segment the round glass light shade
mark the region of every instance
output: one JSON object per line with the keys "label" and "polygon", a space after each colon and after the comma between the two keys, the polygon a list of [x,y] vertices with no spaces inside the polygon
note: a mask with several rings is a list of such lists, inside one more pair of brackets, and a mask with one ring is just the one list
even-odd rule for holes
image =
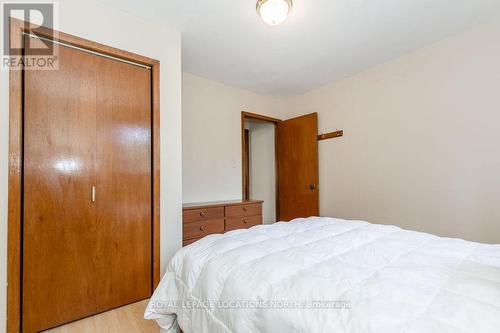
{"label": "round glass light shade", "polygon": [[259,0],[257,3],[257,10],[263,21],[267,24],[271,26],[275,26],[280,24],[285,21],[291,8],[292,4],[292,0]]}

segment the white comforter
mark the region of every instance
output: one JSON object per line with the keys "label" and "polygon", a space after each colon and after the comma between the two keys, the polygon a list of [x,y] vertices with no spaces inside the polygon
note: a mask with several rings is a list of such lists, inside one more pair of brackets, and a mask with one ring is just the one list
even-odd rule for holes
{"label": "white comforter", "polygon": [[186,333],[206,333],[233,332],[237,333],[346,332],[423,332],[452,333],[467,332],[500,332],[500,245],[487,245],[404,230],[397,227],[328,218],[309,218],[230,232],[223,235],[211,235],[179,251],[168,266],[167,272],[151,299],[145,314],[146,319],[156,319],[165,332],[177,332],[179,324]]}

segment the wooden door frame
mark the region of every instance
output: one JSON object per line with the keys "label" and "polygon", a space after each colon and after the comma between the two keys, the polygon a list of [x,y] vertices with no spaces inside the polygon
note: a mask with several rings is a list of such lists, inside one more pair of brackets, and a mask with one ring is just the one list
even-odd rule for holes
{"label": "wooden door frame", "polygon": [[276,220],[279,221],[279,208],[278,173],[278,158],[277,151],[278,147],[277,142],[277,133],[278,125],[282,120],[275,118],[267,116],[249,112],[241,111],[241,133],[242,155],[242,200],[248,199],[250,198],[246,198],[246,188],[245,190],[246,183],[245,174],[249,174],[249,165],[247,160],[246,162],[245,151],[245,120],[257,120],[263,122],[271,123],[274,125],[275,145],[275,181],[276,203]]}
{"label": "wooden door frame", "polygon": [[250,186],[249,181],[250,174],[249,170],[250,150],[250,133],[249,129],[243,129],[244,133],[243,142],[243,158],[242,162],[243,170],[243,200],[249,200],[250,196],[249,189]]}
{"label": "wooden door frame", "polygon": [[[9,73],[9,158],[8,215],[7,273],[7,333],[21,332],[22,252],[22,222],[23,134],[23,71],[18,69],[10,68]],[[22,45],[23,34],[35,30],[37,35],[55,40],[91,51],[151,67],[152,137],[152,154],[151,158],[152,172],[152,287],[151,294],[160,281],[160,132],[160,62],[156,60],[104,45],[88,40],[43,27],[38,26],[10,17],[10,45]]]}

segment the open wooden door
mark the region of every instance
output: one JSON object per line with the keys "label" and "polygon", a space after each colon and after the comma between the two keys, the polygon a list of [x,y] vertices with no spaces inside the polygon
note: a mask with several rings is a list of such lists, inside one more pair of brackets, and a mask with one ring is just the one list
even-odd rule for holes
{"label": "open wooden door", "polygon": [[317,113],[313,113],[284,121],[278,123],[277,130],[277,157],[278,179],[278,195],[279,219],[282,221],[288,221],[300,217],[319,216],[319,192],[318,183],[319,179],[318,170],[318,138]]}

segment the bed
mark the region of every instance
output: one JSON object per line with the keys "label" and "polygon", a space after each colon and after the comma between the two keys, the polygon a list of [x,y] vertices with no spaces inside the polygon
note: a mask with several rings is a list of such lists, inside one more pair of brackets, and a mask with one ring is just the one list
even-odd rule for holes
{"label": "bed", "polygon": [[363,332],[454,332],[500,332],[500,245],[488,245],[405,230],[394,226],[370,224],[366,222],[314,217],[283,223],[257,226],[247,230],[237,230],[220,235],[212,235],[181,249],[170,262],[166,273],[151,299],[145,313],[145,319],[155,319],[164,333],[178,332],[179,326],[187,333]]}

